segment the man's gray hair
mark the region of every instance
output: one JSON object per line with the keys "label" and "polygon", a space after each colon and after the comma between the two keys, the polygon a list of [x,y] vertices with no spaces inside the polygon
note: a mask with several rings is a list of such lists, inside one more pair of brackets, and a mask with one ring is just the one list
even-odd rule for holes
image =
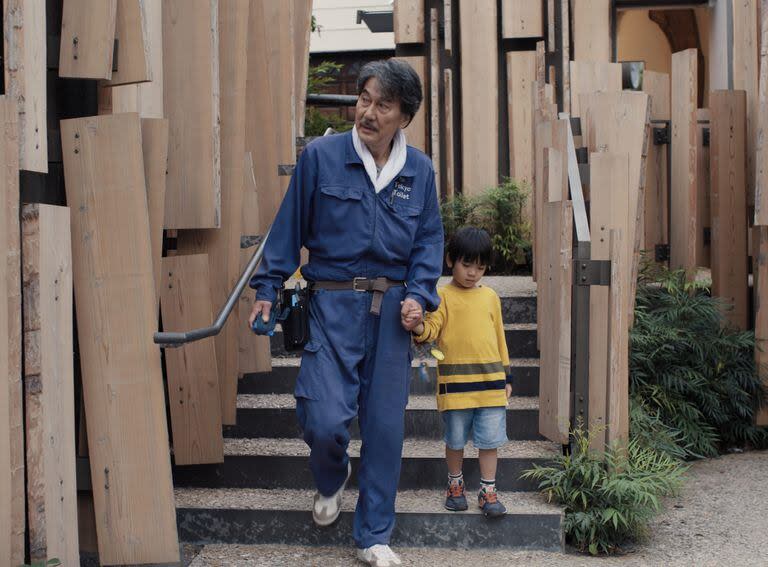
{"label": "man's gray hair", "polygon": [[423,99],[421,80],[413,68],[406,62],[396,59],[386,59],[367,63],[362,67],[357,80],[357,93],[361,94],[368,80],[375,77],[379,83],[384,97],[399,101],[402,112],[412,119],[418,110]]}

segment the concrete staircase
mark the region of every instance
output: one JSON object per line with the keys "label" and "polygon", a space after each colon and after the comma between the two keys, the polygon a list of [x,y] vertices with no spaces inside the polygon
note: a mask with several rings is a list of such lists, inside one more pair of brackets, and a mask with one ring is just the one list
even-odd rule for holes
{"label": "concrete staircase", "polygon": [[[441,420],[434,399],[436,368],[428,367],[426,380],[414,362],[410,401],[406,410],[406,436],[397,504],[397,521],[392,546],[411,547],[493,547],[558,551],[563,549],[562,513],[557,507],[546,504],[535,491],[535,484],[519,479],[520,473],[535,463],[543,463],[562,448],[542,439],[538,433],[538,365],[535,330],[536,303],[530,278],[486,278],[485,283],[500,292],[508,345],[515,369],[515,394],[509,403],[507,428],[510,442],[500,453],[497,482],[509,512],[503,519],[489,523],[473,504],[480,477],[476,451],[469,447],[464,470],[471,510],[454,514],[443,509],[446,474]],[[310,508],[314,488],[308,465],[308,449],[301,439],[296,420],[293,390],[300,360],[287,355],[281,348],[281,336],[273,341],[273,372],[245,376],[239,383],[237,425],[225,427],[225,460],[223,464],[173,467],[180,541],[195,544],[242,544],[351,545],[351,527],[356,497],[360,444],[356,421],[352,425],[351,459],[353,471],[339,522],[330,528],[317,528],[312,522]]]}

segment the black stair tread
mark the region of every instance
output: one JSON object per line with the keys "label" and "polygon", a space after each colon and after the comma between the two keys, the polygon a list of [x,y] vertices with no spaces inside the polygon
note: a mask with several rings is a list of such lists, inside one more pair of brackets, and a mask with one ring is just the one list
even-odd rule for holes
{"label": "black stair tread", "polygon": [[[309,448],[303,440],[295,438],[291,439],[281,438],[224,438],[224,456],[309,456]],[[561,449],[559,445],[548,441],[511,441],[498,450],[499,459],[537,459],[553,457],[559,453]],[[430,458],[443,458],[445,454],[445,446],[442,440],[420,439],[406,439],[404,443],[402,457],[407,459]],[[348,451],[350,457],[359,457],[361,444],[361,440],[351,439]],[[470,441],[465,450],[465,458],[476,458],[478,453]]]}
{"label": "black stair tread", "polygon": [[[295,397],[291,394],[238,394],[237,399],[237,409],[294,409],[296,405]],[[406,410],[437,410],[436,400],[434,395],[410,395]],[[535,397],[526,397],[512,396],[508,401],[507,410],[538,410],[540,401]]]}
{"label": "black stair tread", "polygon": [[[260,510],[287,510],[310,511],[314,489],[264,489],[242,488],[234,489],[184,488],[176,487],[174,491],[176,508]],[[444,509],[444,490],[421,490],[401,490],[397,492],[396,512],[400,514],[458,514]],[[547,502],[544,497],[537,493],[527,492],[505,492],[500,493],[509,515],[522,514],[550,515],[561,516],[563,511],[557,506]],[[353,512],[357,501],[358,491],[350,489],[345,491],[342,497],[342,511]],[[477,506],[470,506],[468,511],[459,514],[482,514]]]}

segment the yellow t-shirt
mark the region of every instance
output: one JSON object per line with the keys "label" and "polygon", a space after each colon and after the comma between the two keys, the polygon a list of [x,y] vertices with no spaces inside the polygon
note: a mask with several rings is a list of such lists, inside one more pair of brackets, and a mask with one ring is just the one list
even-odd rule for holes
{"label": "yellow t-shirt", "polygon": [[506,406],[506,375],[509,365],[509,359],[503,324],[500,299],[493,289],[483,286],[467,289],[450,284],[437,290],[441,301],[438,309],[425,317],[423,333],[415,338],[416,342],[436,341],[439,349],[444,353],[445,359],[438,364],[437,402],[439,411],[486,407]]}

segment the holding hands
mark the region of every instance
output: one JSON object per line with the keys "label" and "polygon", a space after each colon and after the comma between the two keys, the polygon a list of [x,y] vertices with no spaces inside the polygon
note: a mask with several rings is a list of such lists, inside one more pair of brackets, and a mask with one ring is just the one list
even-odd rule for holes
{"label": "holding hands", "polygon": [[419,327],[423,332],[423,311],[421,305],[416,301],[412,299],[407,299],[401,303],[401,323],[404,329],[409,332],[413,331],[419,333]]}

